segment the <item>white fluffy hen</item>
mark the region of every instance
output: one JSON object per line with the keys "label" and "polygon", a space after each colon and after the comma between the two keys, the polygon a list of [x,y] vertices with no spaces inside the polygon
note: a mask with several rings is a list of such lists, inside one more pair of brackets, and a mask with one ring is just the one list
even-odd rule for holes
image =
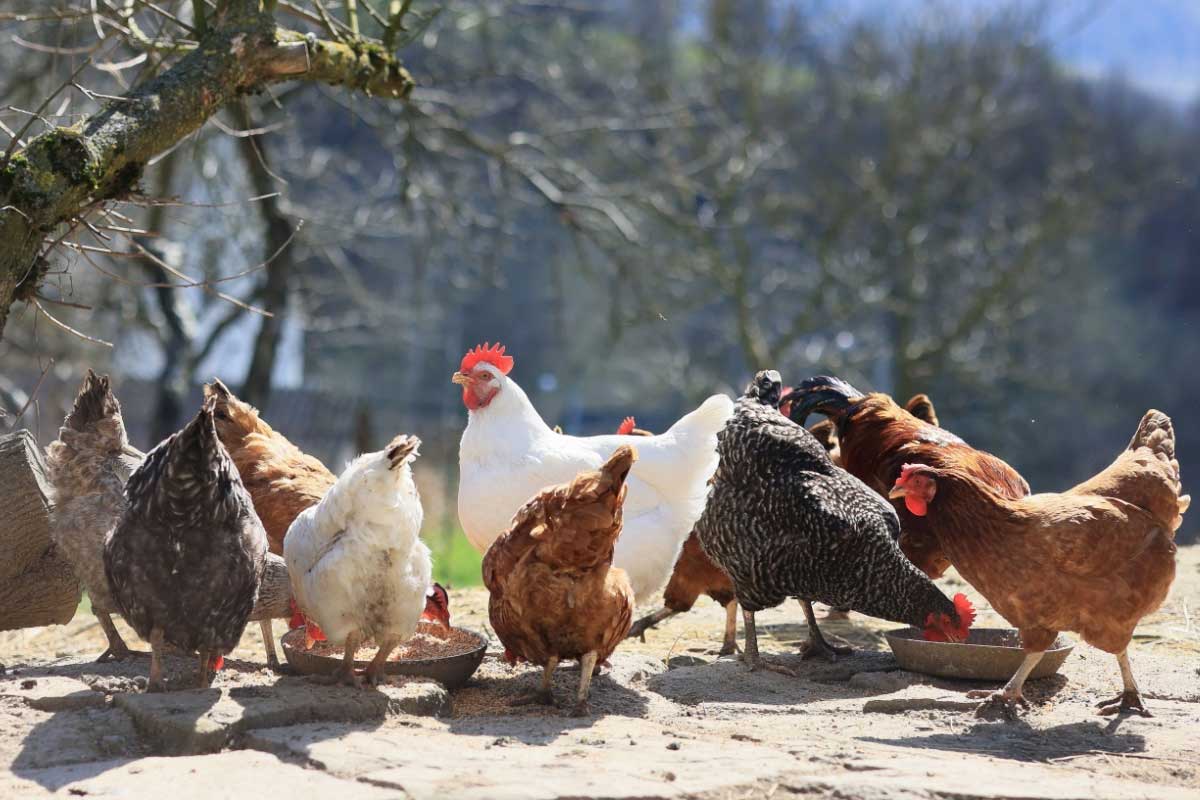
{"label": "white fluffy hen", "polygon": [[460,521],[473,546],[483,553],[508,526],[515,512],[542,488],[571,480],[580,472],[599,468],[620,444],[633,444],[640,457],[630,473],[624,511],[624,530],[616,545],[613,565],[626,570],[638,602],[648,599],[668,579],[683,543],[704,508],[708,482],[717,466],[716,435],[732,413],[732,401],[724,395],[714,395],[663,434],[651,437],[612,435],[577,437],[557,433],[546,424],[519,385],[507,376],[515,362],[500,345],[477,347],[466,354],[452,380],[463,387],[463,401],[470,414],[460,445],[460,479],[458,505]]}
{"label": "white fluffy hen", "polygon": [[353,663],[358,646],[372,638],[380,648],[364,674],[373,686],[384,680],[384,665],[392,649],[413,635],[425,606],[432,570],[430,551],[419,537],[424,512],[409,464],[417,457],[418,437],[400,435],[383,451],[365,454],[353,460],[320,502],[301,513],[290,526],[284,541],[284,553],[297,605],[321,627],[330,643],[343,643],[345,658],[335,677],[342,682],[358,685]]}

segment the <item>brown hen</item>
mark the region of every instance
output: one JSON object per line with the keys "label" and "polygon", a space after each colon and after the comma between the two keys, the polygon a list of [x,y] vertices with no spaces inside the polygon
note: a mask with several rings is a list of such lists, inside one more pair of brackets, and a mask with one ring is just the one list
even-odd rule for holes
{"label": "brown hen", "polygon": [[[317,504],[336,481],[336,477],[317,459],[303,452],[263,420],[255,408],[236,397],[220,380],[215,379],[203,388],[205,398],[214,398],[214,415],[218,436],[232,459],[266,532],[271,554],[282,555],[284,538],[291,524],[301,512]],[[279,669],[272,629],[272,617],[276,612],[263,610],[254,616],[259,622],[267,653],[268,664],[273,669]],[[290,608],[290,596],[286,602],[274,604],[276,611]],[[322,638],[313,626],[309,634]]]}
{"label": "brown hen", "polygon": [[1146,715],[1126,651],[1138,622],[1161,605],[1175,576],[1175,547],[1173,538],[1191,498],[1182,495],[1172,422],[1164,413],[1147,411],[1127,449],[1103,472],[1066,492],[1011,499],[962,467],[940,467],[917,463],[905,465],[889,496],[904,502],[909,513],[933,522],[939,544],[961,575],[982,593],[996,611],[1019,629],[1026,659],[1002,691],[990,697],[1007,705],[1022,701],[1023,682],[1061,630],[1077,632],[1087,643],[1117,656],[1123,682],[1122,695],[1100,704],[1102,714],[1136,710]]}
{"label": "brown hen", "polygon": [[[918,462],[937,467],[956,468],[973,475],[1002,496],[1012,499],[1028,496],[1030,489],[1024,478],[1005,462],[989,453],[974,448],[955,435],[937,425],[932,405],[924,395],[918,395],[908,402],[912,410],[900,407],[888,394],[861,392],[838,378],[821,376],[808,379],[798,386],[790,410],[790,417],[801,425],[812,412],[825,414],[835,425],[840,465],[880,494],[886,497],[905,463]],[[954,529],[945,529],[937,519],[916,517],[897,501],[895,506],[901,522],[901,548],[907,557],[932,578],[940,577],[953,562],[939,542],[956,535]],[[920,416],[932,417],[928,422]]]}
{"label": "brown hen", "polygon": [[522,702],[554,704],[551,689],[553,672],[561,659],[578,659],[582,670],[573,716],[588,714],[588,690],[593,673],[627,635],[632,621],[634,594],[625,571],[612,567],[613,550],[622,528],[622,511],[628,474],[637,457],[634,448],[622,444],[599,469],[581,473],[569,483],[544,489],[517,512],[510,527],[489,547],[482,564],[483,580],[490,593],[489,613],[492,626],[511,660],[523,659],[544,668],[540,690]]}

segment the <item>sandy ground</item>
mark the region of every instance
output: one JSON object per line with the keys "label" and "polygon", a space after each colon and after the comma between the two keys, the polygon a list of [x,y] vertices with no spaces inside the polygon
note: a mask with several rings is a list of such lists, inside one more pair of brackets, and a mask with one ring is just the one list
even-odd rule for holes
{"label": "sandy ground", "polygon": [[[617,650],[610,670],[593,682],[591,718],[564,717],[578,677],[577,668],[560,669],[554,688],[560,708],[512,707],[511,701],[535,685],[539,671],[487,659],[470,685],[452,694],[452,713],[437,718],[395,715],[366,727],[299,725],[254,732],[235,743],[235,749],[269,752],[284,769],[319,770],[357,787],[392,788],[400,797],[638,796],[769,797],[812,795],[835,797],[1198,797],[1200,789],[1200,545],[1181,549],[1177,581],[1164,608],[1142,622],[1131,650],[1134,669],[1153,717],[1099,718],[1092,705],[1117,693],[1121,682],[1114,657],[1080,644],[1058,675],[1026,684],[1031,705],[1014,719],[977,714],[964,693],[979,684],[932,679],[899,670],[882,634],[895,625],[854,615],[849,622],[827,622],[822,629],[855,645],[857,652],[832,664],[786,657],[800,677],[749,671],[734,658],[717,658],[724,613],[708,601]],[[78,662],[103,650],[103,636],[89,613],[64,626],[0,634],[0,661],[12,673]],[[40,775],[30,768],[29,731],[54,724],[53,715],[0,702],[0,766],[16,774],[15,787],[48,792],[67,784]],[[97,752],[125,760],[145,757],[155,749],[143,730],[136,736],[117,710],[90,709],[71,724],[104,726],[78,757],[37,756],[47,765],[85,762]],[[766,653],[793,654],[806,635],[801,607],[793,603],[760,615],[760,645]],[[268,687],[278,679],[266,669],[257,627],[250,628],[217,687]],[[453,623],[488,633],[485,592],[452,591]],[[105,692],[136,691],[148,664],[142,659],[104,670]],[[979,611],[980,627],[1004,626],[984,601],[967,590]],[[258,759],[230,752],[197,758]],[[945,581],[948,591],[967,588],[952,577]]]}

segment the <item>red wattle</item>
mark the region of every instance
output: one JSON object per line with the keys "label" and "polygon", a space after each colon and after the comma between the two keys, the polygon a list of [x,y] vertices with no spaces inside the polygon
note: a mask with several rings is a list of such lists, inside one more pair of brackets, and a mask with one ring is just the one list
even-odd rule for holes
{"label": "red wattle", "polygon": [[910,494],[905,496],[905,505],[908,511],[914,515],[920,517],[926,516],[928,512],[927,503],[924,499]]}

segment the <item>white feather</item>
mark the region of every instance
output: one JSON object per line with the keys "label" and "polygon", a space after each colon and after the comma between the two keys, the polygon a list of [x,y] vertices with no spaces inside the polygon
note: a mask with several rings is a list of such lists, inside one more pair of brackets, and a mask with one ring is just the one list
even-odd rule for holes
{"label": "white feather", "polygon": [[383,451],[362,455],[349,465],[318,505],[305,509],[290,526],[284,542],[284,552],[296,601],[302,610],[320,626],[331,643],[343,643],[347,635],[357,630],[364,638],[406,640],[414,634],[432,578],[430,551],[419,537],[424,512],[411,472],[411,457],[392,470]]}
{"label": "white feather", "polygon": [[482,553],[508,526],[514,513],[540,489],[570,480],[580,472],[599,467],[620,444],[632,444],[640,455],[630,474],[624,513],[624,527],[616,546],[613,565],[626,570],[639,603],[647,600],[668,580],[683,543],[704,508],[708,482],[717,466],[716,435],[733,411],[731,399],[716,394],[661,435],[650,437],[612,435],[579,438],[556,433],[544,422],[518,384],[504,376],[496,375],[500,390],[487,406],[471,412],[460,445],[460,480],[458,504],[460,521],[472,545]]}

